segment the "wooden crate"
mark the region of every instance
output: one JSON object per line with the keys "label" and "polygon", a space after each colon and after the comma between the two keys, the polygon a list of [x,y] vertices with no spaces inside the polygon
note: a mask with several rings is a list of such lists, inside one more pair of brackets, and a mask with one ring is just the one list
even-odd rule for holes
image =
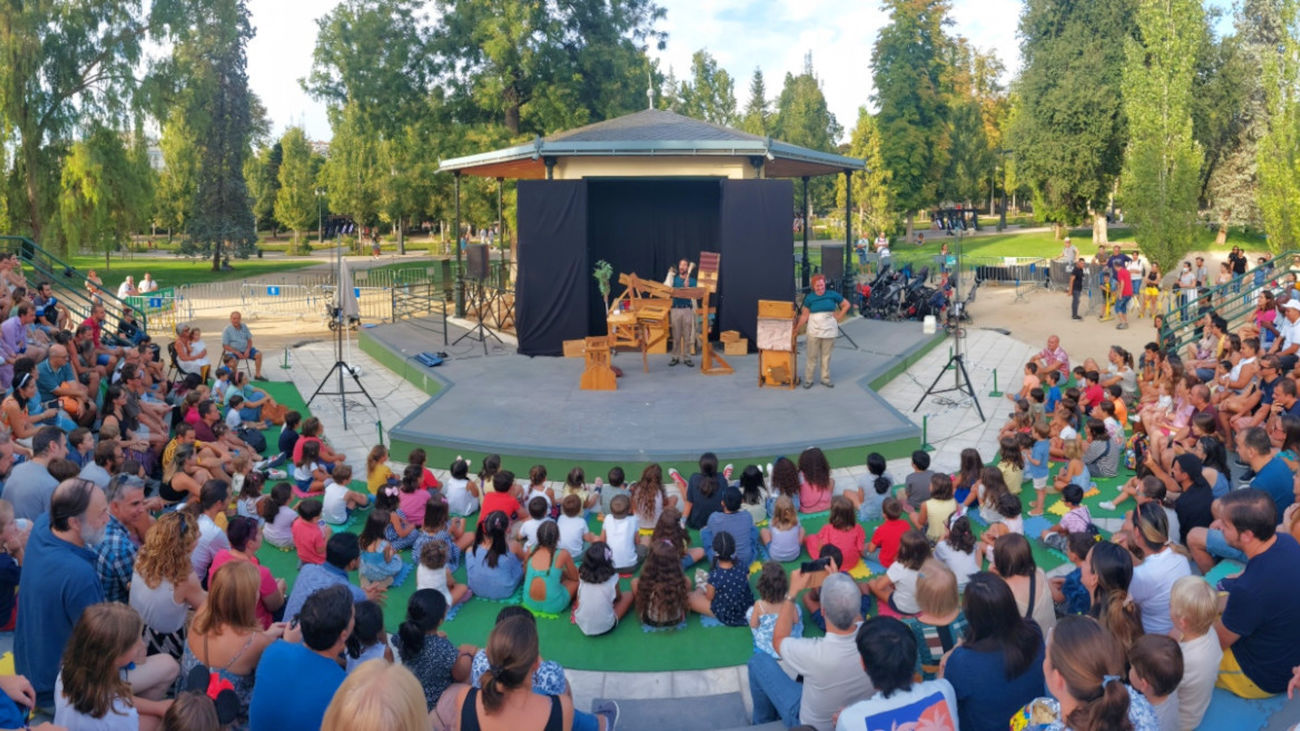
{"label": "wooden crate", "polygon": [[580,358],[584,357],[585,351],[585,339],[563,340],[563,356],[566,358]]}
{"label": "wooden crate", "polygon": [[724,342],[724,355],[730,356],[735,355],[747,355],[749,339],[741,338],[736,340]]}
{"label": "wooden crate", "polygon": [[719,340],[725,343],[734,342],[740,340],[741,338],[740,332],[735,330],[730,330],[726,331],[719,332]]}

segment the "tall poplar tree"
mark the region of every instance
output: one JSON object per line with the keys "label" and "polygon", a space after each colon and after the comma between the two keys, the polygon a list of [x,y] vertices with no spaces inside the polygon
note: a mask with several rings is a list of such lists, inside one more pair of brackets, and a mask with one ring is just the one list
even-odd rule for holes
{"label": "tall poplar tree", "polygon": [[[890,181],[891,174],[884,162],[881,152],[881,138],[875,119],[865,107],[859,107],[857,123],[850,136],[848,156],[864,160],[867,170],[855,172],[852,177],[853,209],[857,228],[861,235],[868,236],[874,232],[892,232],[897,220],[891,196]],[[843,208],[846,202],[846,190],[843,175],[836,177],[835,190],[837,208]]]}
{"label": "tall poplar tree", "polygon": [[749,88],[749,97],[740,126],[740,130],[756,135],[765,136],[769,134],[771,119],[771,105],[766,96],[766,89],[763,75],[760,68],[755,68]]}
{"label": "tall poplar tree", "polygon": [[880,111],[876,119],[881,141],[881,155],[891,175],[890,188],[896,209],[906,217],[906,236],[911,239],[916,211],[935,204],[950,154],[949,95],[945,60],[950,41],[944,30],[950,5],[946,0],[884,0],[883,7],[890,13],[890,22],[879,31],[872,55],[875,101]]}
{"label": "tall poplar tree", "polygon": [[734,126],[738,121],[734,91],[734,81],[726,70],[719,67],[715,59],[706,50],[699,50],[692,56],[691,81],[683,84],[679,93],[681,101],[681,114],[724,126]]}
{"label": "tall poplar tree", "polygon": [[1263,87],[1265,91],[1270,119],[1268,131],[1260,141],[1258,152],[1259,180],[1259,203],[1270,250],[1277,253],[1300,246],[1300,211],[1295,207],[1300,198],[1300,91],[1295,83],[1300,73],[1300,4],[1296,0],[1283,0],[1280,16],[1282,23],[1281,39],[1274,53],[1263,55]]}
{"label": "tall poplar tree", "polygon": [[[843,130],[829,109],[818,78],[813,69],[811,53],[807,53],[803,72],[797,76],[787,73],[776,105],[777,109],[772,121],[771,136],[781,141],[811,149],[829,152],[836,151],[836,143]],[[833,203],[833,183],[827,176],[809,180],[809,198],[814,211],[828,209]],[[796,185],[795,195],[797,207],[802,205],[802,190]]]}
{"label": "tall poplar tree", "polygon": [[301,234],[318,221],[318,204],[315,193],[317,172],[313,163],[311,147],[302,128],[294,126],[286,130],[279,143],[282,153],[282,158],[278,172],[278,189],[274,204],[275,217],[294,233],[294,248],[301,248]]}
{"label": "tall poplar tree", "polygon": [[1123,105],[1128,122],[1129,139],[1120,190],[1124,207],[1135,228],[1135,236],[1144,253],[1167,272],[1194,246],[1201,151],[1193,136],[1192,97],[1197,48],[1203,33],[1205,17],[1199,0],[1139,0],[1136,16],[1141,41],[1130,39],[1127,43],[1127,61],[1122,74]]}

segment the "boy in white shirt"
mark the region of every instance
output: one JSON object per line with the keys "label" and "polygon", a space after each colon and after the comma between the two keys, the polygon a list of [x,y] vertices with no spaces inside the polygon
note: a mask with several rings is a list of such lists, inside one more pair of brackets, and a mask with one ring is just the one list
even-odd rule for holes
{"label": "boy in white shirt", "polygon": [[539,496],[533,496],[526,505],[530,517],[519,524],[519,538],[523,541],[525,554],[531,552],[537,545],[537,530],[543,522],[549,520],[549,504],[545,497]]}
{"label": "boy in white shirt", "polygon": [[341,525],[348,521],[353,510],[368,506],[370,501],[369,496],[348,488],[352,475],[352,468],[344,463],[335,466],[330,479],[324,487],[322,519],[326,524]]}
{"label": "boy in white shirt", "polygon": [[584,550],[584,542],[589,538],[596,538],[589,533],[587,522],[582,516],[582,499],[577,495],[570,494],[561,499],[561,514],[556,520],[559,533],[558,549],[566,550],[576,562],[581,562]]}
{"label": "boy in white shirt", "polygon": [[1223,654],[1217,634],[1210,630],[1219,614],[1216,592],[1201,576],[1185,576],[1174,582],[1170,596],[1170,616],[1174,626],[1173,635],[1178,641],[1182,653],[1183,673],[1177,691],[1179,698],[1179,726],[1183,729],[1193,729],[1199,726],[1210,703]]}
{"label": "boy in white shirt", "polygon": [[610,502],[611,513],[603,519],[602,530],[600,538],[610,546],[613,557],[613,563],[618,573],[625,573],[634,570],[646,553],[646,547],[637,542],[638,526],[636,518],[630,515],[631,501],[627,496],[618,495]]}

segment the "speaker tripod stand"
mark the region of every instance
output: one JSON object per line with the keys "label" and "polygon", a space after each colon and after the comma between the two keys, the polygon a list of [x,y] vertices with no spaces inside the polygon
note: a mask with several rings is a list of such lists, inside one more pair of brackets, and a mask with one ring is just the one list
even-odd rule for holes
{"label": "speaker tripod stand", "polygon": [[463,334],[452,343],[453,347],[466,338],[482,343],[485,357],[488,353],[488,340],[489,336],[500,344],[504,343],[497,334],[485,326],[485,319],[491,310],[496,295],[487,291],[482,280],[474,280],[470,296],[472,304],[468,305],[467,309],[472,309],[474,316],[474,324]]}
{"label": "speaker tripod stand", "polygon": [[[930,386],[918,401],[913,411],[917,412],[928,396],[956,391],[968,395],[971,399],[982,422],[986,420],[966,368],[963,355],[958,346],[950,357],[947,363],[940,371]],[[955,376],[954,386],[947,388],[937,388],[944,375],[949,369],[953,369]]]}
{"label": "speaker tripod stand", "polygon": [[[340,399],[340,409],[342,416],[342,427],[345,432],[348,428],[347,415],[347,395],[363,394],[372,407],[377,410],[377,405],[365,388],[353,367],[343,361],[343,340],[346,327],[341,307],[332,307],[331,315],[333,323],[338,326],[334,328],[336,337],[336,361],[307,401],[309,407],[318,395],[338,395]],[[345,387],[344,372],[351,376],[358,390],[350,390]],[[337,372],[337,391],[324,390]]]}

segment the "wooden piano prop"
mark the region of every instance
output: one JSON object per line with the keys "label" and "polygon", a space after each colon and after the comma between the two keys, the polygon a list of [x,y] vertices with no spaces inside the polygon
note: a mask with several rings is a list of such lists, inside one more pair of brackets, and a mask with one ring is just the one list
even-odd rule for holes
{"label": "wooden piano prop", "polygon": [[619,283],[625,286],[624,291],[615,299],[607,316],[607,328],[610,339],[609,346],[612,351],[621,348],[633,348],[641,351],[643,359],[643,371],[648,373],[648,351],[667,338],[671,305],[672,289],[658,282],[643,279],[634,274],[620,274]]}
{"label": "wooden piano prop", "polygon": [[610,342],[612,336],[587,337],[584,351],[585,363],[585,369],[581,377],[580,386],[581,390],[617,390],[616,375],[610,364]]}
{"label": "wooden piano prop", "polygon": [[785,301],[759,300],[757,310],[757,328],[756,337],[759,354],[759,386],[795,388],[798,382],[796,367],[797,354],[796,309],[793,302]]}

